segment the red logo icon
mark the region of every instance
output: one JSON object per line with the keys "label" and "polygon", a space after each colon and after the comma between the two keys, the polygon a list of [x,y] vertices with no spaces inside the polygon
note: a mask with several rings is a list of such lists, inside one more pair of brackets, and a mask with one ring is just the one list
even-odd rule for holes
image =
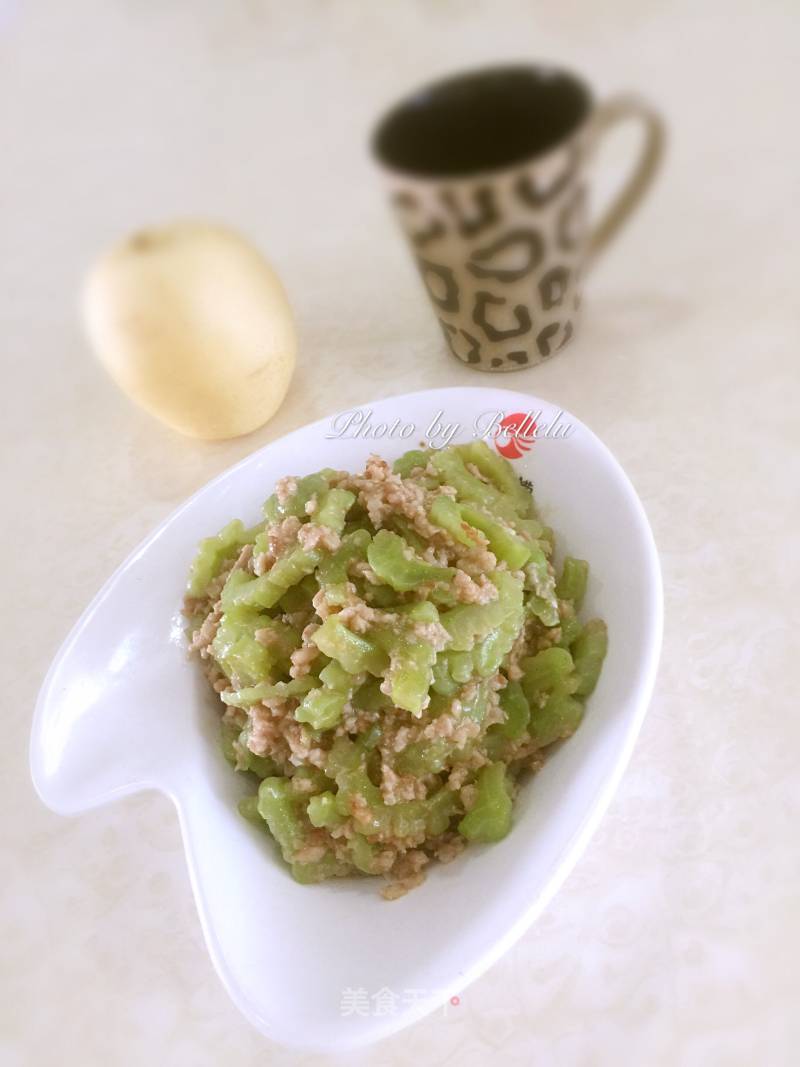
{"label": "red logo icon", "polygon": [[506,416],[500,423],[494,441],[495,446],[499,454],[510,460],[519,458],[533,446],[535,440],[536,424],[530,413],[521,413],[517,412]]}

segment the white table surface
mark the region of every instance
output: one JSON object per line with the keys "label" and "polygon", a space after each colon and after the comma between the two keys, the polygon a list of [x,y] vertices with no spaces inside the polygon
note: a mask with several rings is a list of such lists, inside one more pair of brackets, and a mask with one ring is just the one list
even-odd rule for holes
{"label": "white table surface", "polygon": [[[663,108],[672,130],[667,164],[653,195],[592,276],[579,341],[548,364],[491,383],[537,393],[574,411],[613,448],[642,495],[661,551],[666,588],[666,635],[657,691],[634,757],[600,832],[538,924],[449,1010],[348,1061],[390,1067],[435,1063],[482,1067],[496,1053],[505,1063],[567,1066],[794,1064],[800,1039],[797,987],[800,911],[798,648],[800,447],[797,98],[800,93],[800,16],[795,3],[518,3],[434,0],[401,3],[81,0],[72,3],[0,1],[0,350],[4,375],[2,432],[5,689],[0,774],[0,1060],[5,1065],[287,1065],[335,1062],[285,1052],[264,1041],[229,1003],[202,944],[171,803],[144,794],[71,821],[49,814],[35,798],[28,777],[26,748],[34,698],[49,660],[87,600],[139,539],[186,495],[251,450],[312,418],[412,388],[487,381],[449,358],[364,150],[365,132],[378,108],[423,78],[470,63],[529,56],[561,61],[584,72],[602,93],[637,87]],[[128,403],[89,356],[75,310],[80,278],[95,252],[131,227],[179,215],[221,217],[253,237],[282,273],[298,317],[302,354],[289,397],[273,421],[248,438],[208,445],[180,438]],[[622,137],[606,154],[606,171],[627,148]]]}

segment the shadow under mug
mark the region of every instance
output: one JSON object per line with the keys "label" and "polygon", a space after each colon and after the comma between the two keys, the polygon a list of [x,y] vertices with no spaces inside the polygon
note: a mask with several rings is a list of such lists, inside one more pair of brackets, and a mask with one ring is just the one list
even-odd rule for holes
{"label": "shadow under mug", "polygon": [[[655,175],[663,151],[664,127],[657,113],[641,99],[626,94],[596,105],[586,84],[571,73],[541,65],[495,67],[458,74],[419,90],[392,108],[379,122],[372,135],[372,149],[386,177],[391,195],[452,355],[481,371],[508,372],[532,366],[561,350],[574,334],[584,272],[638,203]],[[630,176],[601,219],[590,227],[587,209],[587,166],[600,136],[612,126],[633,117],[645,128],[640,152]]]}

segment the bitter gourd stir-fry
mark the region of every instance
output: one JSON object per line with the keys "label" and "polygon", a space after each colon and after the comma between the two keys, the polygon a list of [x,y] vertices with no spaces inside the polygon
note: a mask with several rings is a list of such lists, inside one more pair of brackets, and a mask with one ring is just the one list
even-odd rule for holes
{"label": "bitter gourd stir-fry", "polygon": [[390,466],[374,455],[358,475],[329,469],[303,477],[283,477],[264,506],[264,519],[249,530],[237,519],[202,543],[190,573],[185,605],[192,651],[198,654],[222,703],[222,749],[235,768],[248,774],[255,790],[240,803],[241,814],[272,835],[297,881],[306,883],[356,873],[387,876],[382,895],[394,898],[421,881],[430,859],[450,860],[468,843],[503,839],[511,827],[513,798],[525,773],[539,769],[549,746],[572,735],[582,719],[585,699],[594,689],[606,650],[606,627],[600,620],[578,620],[589,568],[584,561],[566,558],[557,577],[552,562],[553,534],[537,517],[531,492],[519,481],[510,464],[481,441],[440,450],[411,450]]}

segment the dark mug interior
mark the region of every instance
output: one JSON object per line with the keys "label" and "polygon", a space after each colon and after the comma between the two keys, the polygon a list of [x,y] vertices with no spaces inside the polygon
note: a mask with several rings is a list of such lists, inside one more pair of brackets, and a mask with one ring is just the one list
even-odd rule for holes
{"label": "dark mug interior", "polygon": [[516,65],[487,68],[455,75],[422,88],[397,104],[380,120],[372,136],[372,148],[377,158],[391,169],[418,177],[455,178],[513,166],[541,155],[568,138],[584,122],[592,106],[591,94],[585,84],[572,74],[543,66]]}

